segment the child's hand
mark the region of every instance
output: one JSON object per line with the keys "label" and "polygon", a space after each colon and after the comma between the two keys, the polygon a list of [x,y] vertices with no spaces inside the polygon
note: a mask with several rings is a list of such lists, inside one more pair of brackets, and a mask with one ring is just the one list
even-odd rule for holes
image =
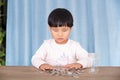
{"label": "child's hand", "polygon": [[44,71],[48,69],[53,69],[53,66],[49,64],[42,64],[39,68]]}
{"label": "child's hand", "polygon": [[82,68],[82,65],[78,63],[71,63],[73,64],[69,64],[65,65],[65,67],[70,69],[75,68],[73,69],[78,69]]}

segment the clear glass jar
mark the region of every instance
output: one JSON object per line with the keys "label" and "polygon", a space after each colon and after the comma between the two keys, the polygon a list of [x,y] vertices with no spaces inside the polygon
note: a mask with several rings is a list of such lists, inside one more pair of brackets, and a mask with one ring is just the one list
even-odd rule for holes
{"label": "clear glass jar", "polygon": [[89,69],[89,73],[97,73],[99,71],[98,66],[98,54],[94,53],[89,53],[89,56],[92,63],[91,67]]}

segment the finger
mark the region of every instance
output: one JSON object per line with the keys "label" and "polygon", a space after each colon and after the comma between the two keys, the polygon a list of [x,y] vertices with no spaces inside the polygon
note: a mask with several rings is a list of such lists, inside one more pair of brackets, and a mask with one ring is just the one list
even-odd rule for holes
{"label": "finger", "polygon": [[45,68],[41,67],[40,69],[43,71],[45,71]]}
{"label": "finger", "polygon": [[48,66],[44,69],[48,70],[52,70],[54,68],[52,66]]}
{"label": "finger", "polygon": [[67,68],[71,67],[71,64],[68,64],[64,66]]}

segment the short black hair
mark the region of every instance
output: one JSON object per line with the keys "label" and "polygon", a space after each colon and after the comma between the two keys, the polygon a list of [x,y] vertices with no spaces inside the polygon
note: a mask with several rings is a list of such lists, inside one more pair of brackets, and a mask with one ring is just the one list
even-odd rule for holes
{"label": "short black hair", "polygon": [[72,27],[73,25],[73,19],[72,14],[66,9],[62,8],[58,8],[54,10],[53,10],[48,17],[48,23],[50,27],[58,27],[65,26]]}

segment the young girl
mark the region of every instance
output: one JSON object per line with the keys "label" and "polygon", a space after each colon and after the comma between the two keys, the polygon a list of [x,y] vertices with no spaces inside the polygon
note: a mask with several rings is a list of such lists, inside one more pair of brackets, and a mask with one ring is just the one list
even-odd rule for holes
{"label": "young girl", "polygon": [[86,51],[81,47],[79,43],[69,39],[69,37],[73,24],[73,19],[72,14],[67,10],[62,8],[58,8],[54,10],[50,13],[50,14],[48,18],[48,22],[51,34],[52,34],[53,39],[45,40],[43,43],[33,56],[32,58],[32,62],[33,66],[35,66],[37,68],[42,69],[40,70],[52,69],[56,66],[63,66],[63,67],[71,69],[72,68],[78,69],[83,68],[89,67],[91,66],[90,57],[89,59],[88,55],[87,51]]}

